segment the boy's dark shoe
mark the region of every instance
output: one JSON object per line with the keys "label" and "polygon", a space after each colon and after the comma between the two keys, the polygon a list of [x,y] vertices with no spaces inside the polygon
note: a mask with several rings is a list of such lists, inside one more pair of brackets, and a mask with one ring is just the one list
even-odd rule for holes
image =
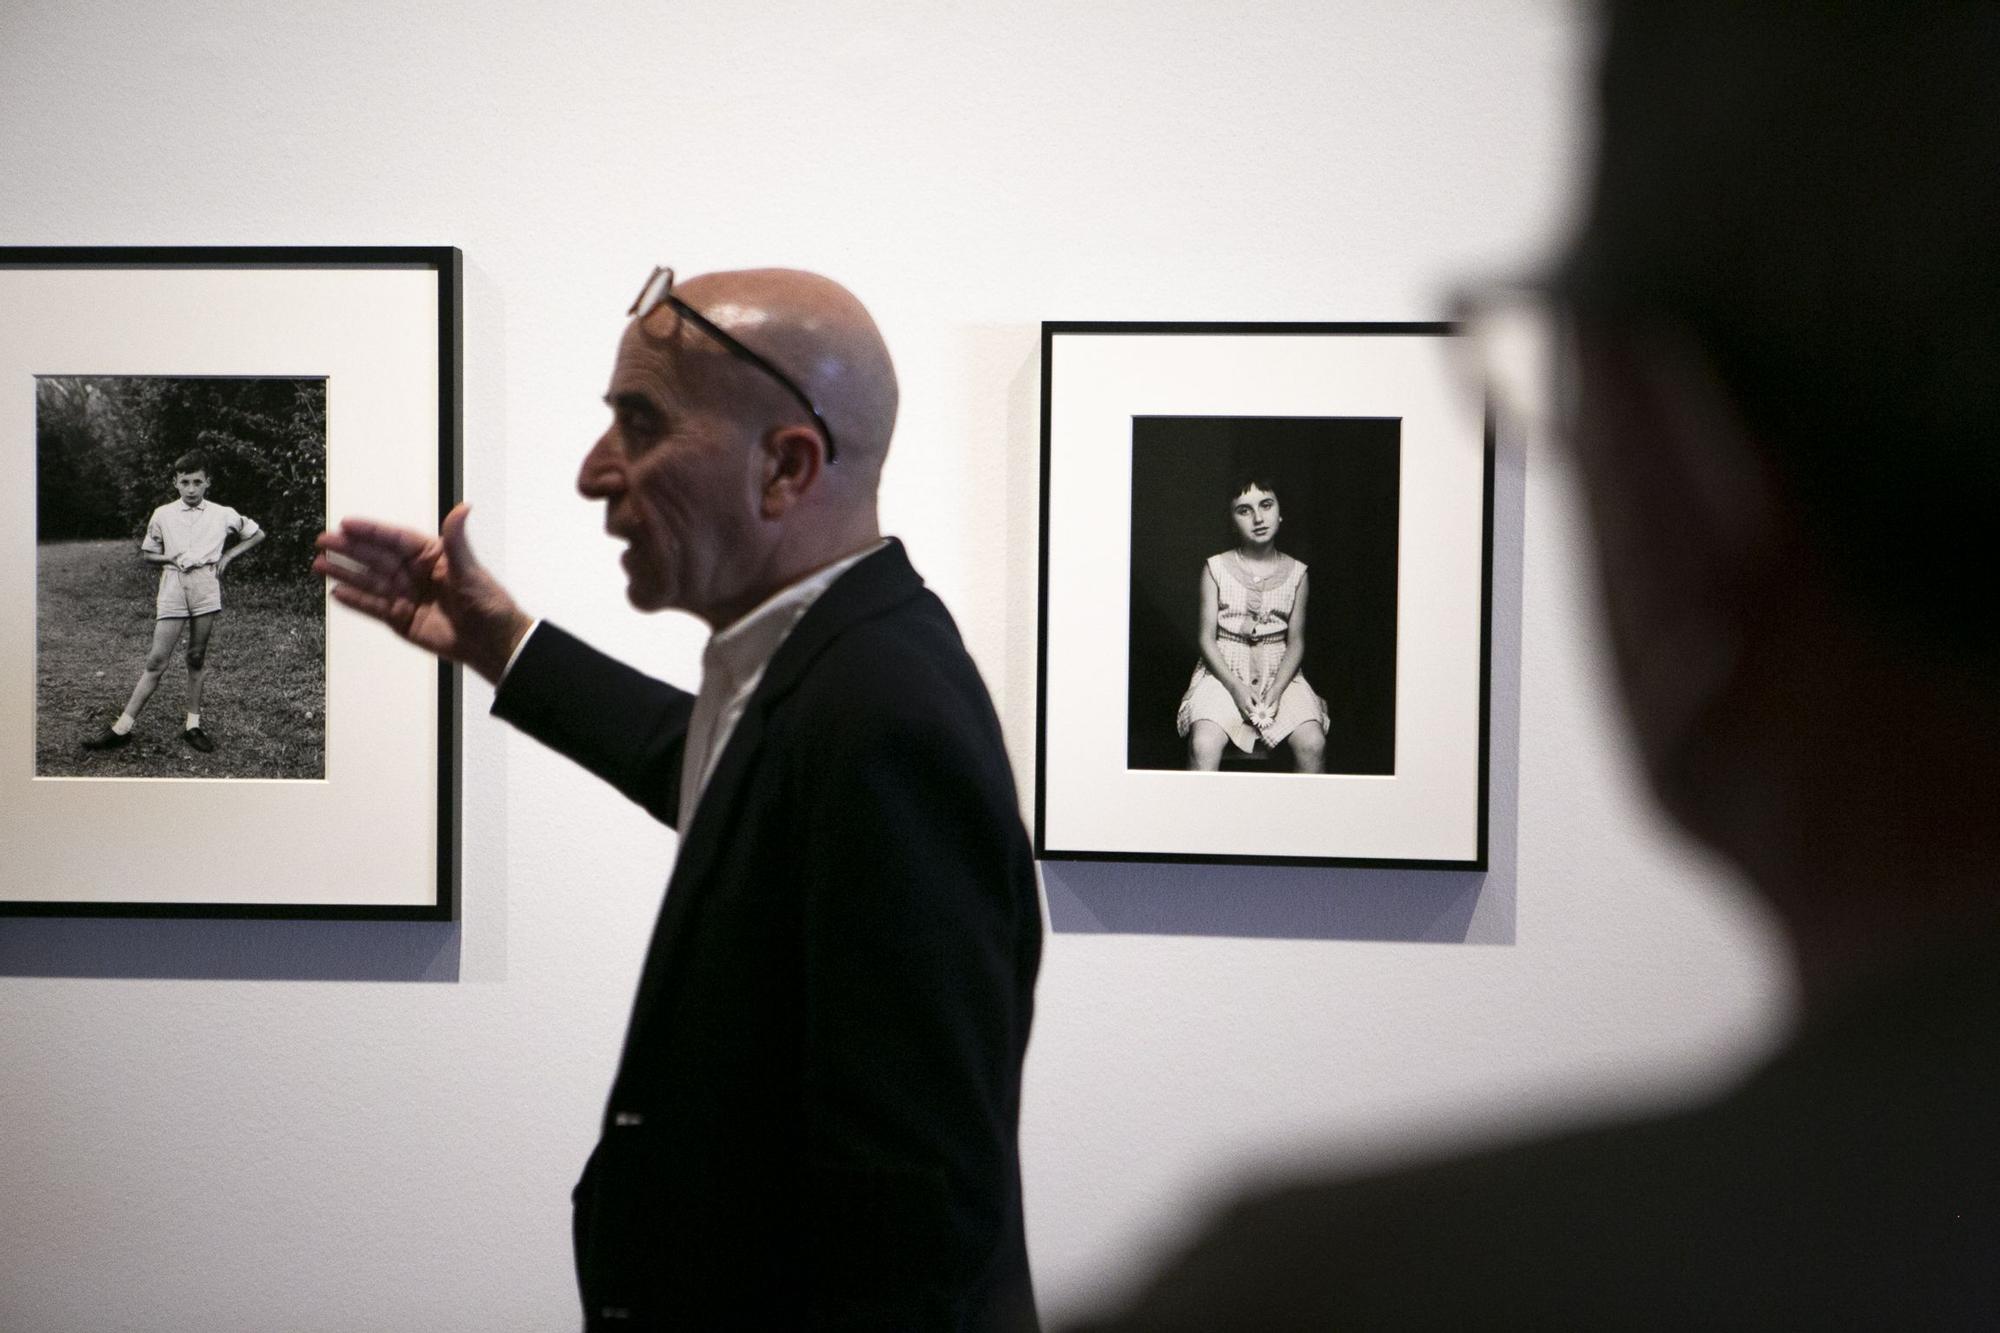
{"label": "boy's dark shoe", "polygon": [[215,744],[200,727],[184,730],[182,737],[184,741],[198,751],[204,753],[211,753],[215,748]]}
{"label": "boy's dark shoe", "polygon": [[82,740],[82,747],[87,750],[98,751],[114,750],[129,744],[132,738],[130,733],[120,734],[107,727],[101,734]]}

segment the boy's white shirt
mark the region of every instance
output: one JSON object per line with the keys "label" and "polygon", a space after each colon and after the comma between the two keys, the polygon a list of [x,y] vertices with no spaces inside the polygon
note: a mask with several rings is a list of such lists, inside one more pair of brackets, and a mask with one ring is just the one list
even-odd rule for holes
{"label": "boy's white shirt", "polygon": [[228,506],[205,499],[193,507],[179,500],[158,507],[151,516],[146,536],[139,549],[148,553],[174,557],[178,568],[194,568],[218,563],[228,536],[233,531],[246,540],[262,531],[255,521]]}

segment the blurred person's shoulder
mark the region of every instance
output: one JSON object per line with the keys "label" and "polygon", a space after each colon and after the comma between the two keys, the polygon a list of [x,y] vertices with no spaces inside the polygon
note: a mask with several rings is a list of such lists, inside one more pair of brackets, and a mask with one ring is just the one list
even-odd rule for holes
{"label": "blurred person's shoulder", "polygon": [[2000,940],[1924,961],[1812,1026],[1726,1097],[1690,1111],[1609,1125],[1370,1177],[1294,1184],[1245,1198],[1219,1217],[1122,1315],[1092,1329],[1816,1326],[1988,1326],[2000,1316],[2000,1145]]}

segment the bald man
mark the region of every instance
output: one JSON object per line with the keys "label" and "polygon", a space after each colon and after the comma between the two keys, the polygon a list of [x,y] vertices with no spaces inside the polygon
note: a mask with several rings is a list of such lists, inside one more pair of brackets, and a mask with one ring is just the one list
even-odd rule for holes
{"label": "bald man", "polygon": [[1042,929],[1030,851],[992,704],[946,610],[877,525],[876,491],[898,407],[895,371],[876,325],[853,295],[823,277],[783,269],[711,274],[678,286],[660,269],[629,312],[606,397],[613,421],[583,458],[578,490],[603,504],[635,608],[688,610],[712,627],[696,696],[612,660],[522,610],[471,552],[462,505],[433,537],[355,519],[322,536],[318,561],[338,600],[498,685],[493,712],[598,774],[682,835],[595,1152],[575,1192],[574,1239],[586,1327],[1018,1329],[1035,1324],[1023,1229],[1015,1126]]}

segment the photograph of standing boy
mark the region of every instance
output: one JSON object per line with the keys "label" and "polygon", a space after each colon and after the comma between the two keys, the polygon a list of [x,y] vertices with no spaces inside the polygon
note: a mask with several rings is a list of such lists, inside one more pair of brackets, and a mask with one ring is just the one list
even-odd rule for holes
{"label": "photograph of standing boy", "polygon": [[325,377],[50,374],[36,377],[34,771],[36,778],[321,780],[326,776],[326,614],[324,588],[309,570],[313,539],[325,523],[328,399]]}
{"label": "photograph of standing boy", "polygon": [[210,640],[222,606],[222,577],[229,564],[262,542],[266,535],[253,519],[206,498],[211,482],[209,461],[200,453],[190,453],[175,460],[173,482],[179,498],[155,509],[139,551],[143,560],[160,568],[152,642],[137,682],[123,712],[105,731],[82,742],[86,750],[111,750],[128,744],[136,721],[169,665],[186,626],[187,712],[181,738],[199,752],[211,753],[216,745],[201,727],[202,695]]}

